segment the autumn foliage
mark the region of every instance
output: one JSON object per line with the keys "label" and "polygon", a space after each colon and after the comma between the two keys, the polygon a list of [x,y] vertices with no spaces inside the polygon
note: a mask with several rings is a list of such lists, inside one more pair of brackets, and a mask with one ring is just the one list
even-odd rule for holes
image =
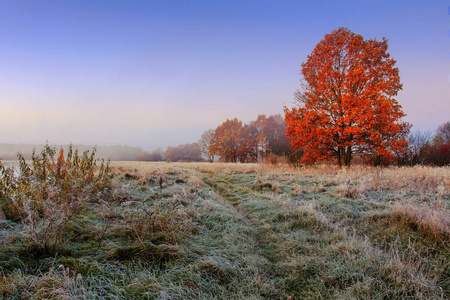
{"label": "autumn foliage", "polygon": [[211,140],[209,149],[211,154],[218,155],[221,161],[228,162],[239,162],[244,163],[261,161],[268,157],[275,156],[284,156],[290,153],[289,141],[286,135],[286,125],[282,115],[272,115],[268,117],[264,115],[259,115],[256,120],[252,121],[248,124],[243,125],[241,121],[236,118],[224,122],[215,129]]}
{"label": "autumn foliage", "polygon": [[213,142],[211,146],[211,152],[215,154],[220,155],[223,161],[230,162],[237,162],[239,157],[240,147],[240,138],[242,127],[242,122],[235,118],[231,120],[227,120],[222,124],[216,128],[213,139]]}
{"label": "autumn foliage", "polygon": [[318,161],[335,157],[339,165],[350,166],[353,154],[367,155],[380,159],[388,160],[393,159],[395,153],[402,152],[407,143],[405,138],[409,131],[410,125],[400,121],[404,114],[401,107],[394,98],[402,87],[398,70],[395,66],[396,61],[392,59],[387,51],[388,47],[387,40],[378,41],[374,39],[367,40],[345,28],[340,28],[327,35],[318,44],[302,65],[303,89],[296,95],[300,107],[289,109],[285,106],[285,118],[287,125],[287,135],[291,140],[291,146],[296,148],[303,147],[305,151],[303,161],[308,162]]}

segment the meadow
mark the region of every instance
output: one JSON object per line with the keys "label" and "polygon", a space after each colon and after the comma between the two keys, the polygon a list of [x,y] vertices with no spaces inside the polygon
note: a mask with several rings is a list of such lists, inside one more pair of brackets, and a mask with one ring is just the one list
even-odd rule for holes
{"label": "meadow", "polygon": [[15,219],[0,213],[0,295],[7,299],[314,299],[450,299],[450,168],[415,167],[379,168],[357,166],[339,169],[332,166],[319,166],[293,169],[288,166],[261,164],[188,163],[111,162],[112,180],[93,192],[76,214],[66,220],[60,236],[54,235],[44,243],[34,237],[25,217]]}

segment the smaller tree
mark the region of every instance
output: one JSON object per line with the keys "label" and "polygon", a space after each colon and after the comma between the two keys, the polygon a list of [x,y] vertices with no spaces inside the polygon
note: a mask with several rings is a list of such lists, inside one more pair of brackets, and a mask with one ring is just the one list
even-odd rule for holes
{"label": "smaller tree", "polygon": [[445,143],[449,143],[450,141],[450,121],[447,122],[442,124],[438,127],[436,131],[436,135],[442,137],[442,142]]}
{"label": "smaller tree", "polygon": [[190,162],[195,161],[200,161],[202,160],[201,156],[201,152],[200,148],[197,143],[193,143],[191,144],[187,144],[176,146],[178,147],[173,147],[169,146],[166,151],[165,154],[167,161],[173,161],[171,162],[182,161]]}
{"label": "smaller tree", "polygon": [[149,161],[154,162],[165,161],[163,149],[159,148],[149,153],[146,152],[137,158],[138,161]]}
{"label": "smaller tree", "polygon": [[265,135],[264,132],[266,126],[267,118],[264,114],[259,114],[256,120],[250,122],[250,126],[251,125],[257,130],[258,134],[258,136],[255,142],[256,142],[256,160],[259,161],[264,159],[264,156],[268,149],[267,140]]}
{"label": "smaller tree", "polygon": [[413,165],[417,164],[425,162],[424,161],[422,156],[421,158],[421,152],[424,146],[428,144],[431,139],[432,134],[428,131],[422,133],[419,129],[418,131],[412,132],[408,137],[409,146],[408,149],[405,154],[409,157],[406,158],[409,160],[409,164]]}
{"label": "smaller tree", "polygon": [[443,140],[441,136],[436,135],[433,139],[431,143],[427,143],[421,150],[421,157],[423,157],[424,163],[429,165],[440,166],[450,165],[450,143],[443,143]]}
{"label": "smaller tree", "polygon": [[260,133],[256,126],[251,123],[243,126],[239,136],[240,138],[239,148],[238,153],[240,163],[255,162],[258,160],[258,150]]}
{"label": "smaller tree", "polygon": [[198,145],[200,149],[202,154],[206,157],[208,161],[212,163],[214,160],[214,151],[213,153],[211,146],[212,146],[214,131],[215,133],[214,129],[209,129],[204,132],[198,142]]}
{"label": "smaller tree", "polygon": [[268,116],[264,124],[263,131],[264,138],[267,144],[267,151],[275,155],[282,156],[288,155],[290,152],[290,144],[289,139],[286,135],[286,124],[284,118],[279,114]]}
{"label": "smaller tree", "polygon": [[211,148],[212,153],[219,155],[221,161],[230,162],[237,162],[239,157],[240,139],[241,132],[242,128],[242,122],[235,118],[231,120],[227,120],[217,127],[214,133]]}
{"label": "smaller tree", "polygon": [[442,124],[437,128],[436,133],[431,142],[427,143],[421,150],[421,156],[426,164],[429,164],[437,166],[441,166],[450,165],[450,122],[445,122],[447,123]]}

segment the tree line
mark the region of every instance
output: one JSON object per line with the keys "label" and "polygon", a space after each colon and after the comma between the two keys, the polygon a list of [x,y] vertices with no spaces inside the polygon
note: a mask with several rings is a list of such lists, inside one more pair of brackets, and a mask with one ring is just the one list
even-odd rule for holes
{"label": "tree line", "polygon": [[286,126],[284,118],[280,114],[272,115],[267,117],[261,113],[256,119],[246,124],[236,118],[232,119],[228,119],[220,125],[214,130],[211,129],[204,132],[199,142],[202,153],[212,162],[215,156],[219,156],[219,161],[237,163],[260,162],[266,159],[289,155],[291,151],[288,137],[286,135]]}
{"label": "tree line", "polygon": [[[278,114],[269,116],[259,115],[256,120],[252,121],[248,124],[244,124],[236,118],[224,122],[215,129],[205,130],[197,143],[191,143],[168,147],[165,151],[157,149],[149,153],[145,152],[136,160],[145,161],[194,162],[207,161],[212,163],[216,160],[224,162],[238,162],[242,163],[255,162],[262,162],[277,163],[282,157],[288,163],[294,166],[298,166],[304,163],[303,159],[307,150],[303,148],[292,148],[289,139],[286,135],[286,124],[282,116]],[[434,133],[428,131],[424,132],[419,130],[411,132],[406,138],[408,145],[400,152],[396,152],[392,161],[385,160],[380,163],[378,156],[356,156],[357,160],[365,164],[375,165],[392,163],[401,166],[425,165],[440,166],[450,165],[450,121],[439,126]]]}
{"label": "tree line", "polygon": [[202,153],[210,163],[217,157],[224,162],[258,162],[283,156],[289,158],[291,163],[313,164],[317,162],[334,160],[339,166],[350,166],[355,159],[375,165],[397,164],[402,165],[429,164],[441,166],[450,164],[450,122],[441,125],[432,139],[430,134],[417,132],[409,134],[412,125],[402,120],[405,115],[401,106],[395,98],[402,87],[396,61],[389,55],[387,39],[366,39],[346,28],[338,28],[325,36],[316,46],[303,64],[301,70],[302,79],[301,89],[293,94],[297,106],[290,108],[284,107],[284,118],[280,115],[265,116],[260,114],[257,119],[246,124],[236,118],[228,119],[215,129],[210,129],[204,132],[198,143],[169,147],[165,153],[166,159],[172,161],[187,160],[196,161],[201,160]]}
{"label": "tree line", "polygon": [[159,148],[149,153],[145,153],[136,159],[142,161],[149,161],[158,162],[162,161],[173,162],[199,162],[204,160],[198,144],[196,143],[189,143],[176,146],[170,146],[164,151]]}
{"label": "tree line", "polygon": [[288,137],[286,135],[286,124],[284,118],[279,114],[272,115],[267,117],[261,113],[256,119],[246,124],[236,118],[232,119],[228,119],[214,129],[209,129],[204,132],[197,143],[184,144],[173,147],[169,146],[165,151],[158,149],[152,152],[141,155],[137,160],[148,161],[166,161],[177,162],[181,161],[186,162],[207,161],[212,162],[216,160],[223,162],[241,162],[239,163],[260,162],[267,159],[274,163],[279,157],[289,157],[292,153],[297,152],[291,149]]}
{"label": "tree line", "polygon": [[429,131],[424,132],[420,131],[413,131],[408,137],[409,144],[404,153],[400,154],[398,157],[398,165],[415,165],[419,164],[423,165],[444,166],[450,164],[450,121],[447,122],[442,124],[436,129],[434,134]]}

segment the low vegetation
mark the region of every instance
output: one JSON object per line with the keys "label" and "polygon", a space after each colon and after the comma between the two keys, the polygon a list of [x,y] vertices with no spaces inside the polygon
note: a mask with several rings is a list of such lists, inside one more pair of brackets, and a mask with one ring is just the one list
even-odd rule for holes
{"label": "low vegetation", "polygon": [[399,168],[381,168],[356,167],[344,169],[322,166],[299,169],[262,164],[172,163],[114,162],[109,170],[106,164],[96,167],[94,155],[58,155],[51,149],[45,149],[27,168],[22,161],[16,174],[2,166],[0,237],[0,296],[10,299],[44,298],[51,299],[394,299],[446,299],[450,297],[450,215],[448,207],[450,200],[450,169],[423,167]]}

